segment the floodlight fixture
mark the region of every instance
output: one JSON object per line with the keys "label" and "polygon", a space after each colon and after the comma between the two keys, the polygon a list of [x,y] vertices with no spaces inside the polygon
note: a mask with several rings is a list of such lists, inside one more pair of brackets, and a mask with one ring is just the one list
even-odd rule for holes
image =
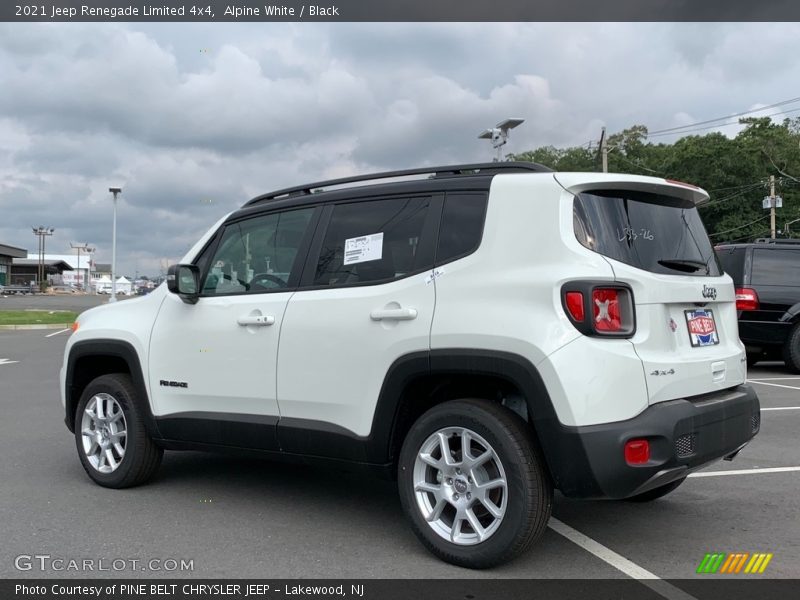
{"label": "floodlight fixture", "polygon": [[523,123],[525,119],[517,118],[509,118],[500,122],[493,128],[486,129],[479,134],[478,138],[491,140],[493,147],[496,151],[496,155],[493,160],[495,163],[501,160],[502,147],[507,143],[509,135],[509,131]]}

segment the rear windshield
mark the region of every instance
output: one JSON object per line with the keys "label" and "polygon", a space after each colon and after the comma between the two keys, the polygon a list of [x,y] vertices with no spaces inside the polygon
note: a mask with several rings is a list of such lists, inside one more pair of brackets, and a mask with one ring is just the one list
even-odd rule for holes
{"label": "rear windshield", "polygon": [[700,276],[720,276],[721,271],[718,261],[696,208],[693,203],[669,196],[642,192],[604,190],[580,193],[574,199],[574,228],[577,239],[584,246],[607,257],[653,273]]}

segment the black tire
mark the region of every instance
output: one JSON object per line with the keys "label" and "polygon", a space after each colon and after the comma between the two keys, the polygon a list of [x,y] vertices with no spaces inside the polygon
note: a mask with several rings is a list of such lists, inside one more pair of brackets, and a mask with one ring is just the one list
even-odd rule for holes
{"label": "black tire", "polygon": [[[77,407],[74,424],[76,446],[81,463],[89,476],[95,483],[108,488],[126,488],[142,484],[151,478],[159,467],[164,451],[156,445],[147,433],[144,422],[142,409],[139,403],[146,400],[141,398],[129,375],[117,373],[100,376],[88,384],[83,393]],[[125,452],[117,467],[110,473],[100,472],[89,460],[83,444],[82,421],[87,405],[97,394],[106,394],[114,399],[122,410],[126,426]]]}
{"label": "black tire", "polygon": [[665,485],[651,490],[638,495],[627,498],[624,500],[631,502],[639,502],[639,503],[652,501],[662,497],[670,493],[680,486],[686,479],[685,477]]}
{"label": "black tire", "polygon": [[794,325],[783,347],[783,359],[788,370],[794,373],[800,373],[800,323]]}
{"label": "black tire", "polygon": [[[414,425],[404,441],[398,464],[398,483],[401,502],[415,534],[428,550],[444,561],[467,568],[486,568],[510,561],[528,549],[544,532],[551,514],[553,493],[551,481],[541,454],[526,423],[516,414],[502,406],[485,400],[466,399],[451,401],[438,405],[421,416]],[[414,488],[414,468],[417,456],[426,441],[437,432],[449,427],[466,429],[480,436],[491,446],[505,473],[507,484],[505,511],[492,533],[485,540],[469,545],[457,544],[441,536],[425,519],[419,506]],[[472,500],[473,513],[484,508]]]}

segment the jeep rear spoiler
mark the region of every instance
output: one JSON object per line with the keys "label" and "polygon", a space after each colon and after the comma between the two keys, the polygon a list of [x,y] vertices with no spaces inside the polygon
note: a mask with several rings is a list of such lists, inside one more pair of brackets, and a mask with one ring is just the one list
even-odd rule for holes
{"label": "jeep rear spoiler", "polygon": [[697,205],[709,201],[709,194],[704,190],[694,185],[673,180],[644,176],[619,174],[615,173],[554,173],[553,177],[563,188],[571,193],[576,194],[588,190],[609,190],[616,189],[665,194],[689,201]]}

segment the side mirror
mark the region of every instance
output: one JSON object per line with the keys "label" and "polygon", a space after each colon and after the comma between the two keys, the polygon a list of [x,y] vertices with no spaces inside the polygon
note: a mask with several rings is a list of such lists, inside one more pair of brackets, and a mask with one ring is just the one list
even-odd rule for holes
{"label": "side mirror", "polygon": [[178,264],[169,266],[167,277],[167,287],[170,292],[178,295],[185,302],[191,304],[196,303],[199,297],[199,269],[196,265],[186,264]]}

